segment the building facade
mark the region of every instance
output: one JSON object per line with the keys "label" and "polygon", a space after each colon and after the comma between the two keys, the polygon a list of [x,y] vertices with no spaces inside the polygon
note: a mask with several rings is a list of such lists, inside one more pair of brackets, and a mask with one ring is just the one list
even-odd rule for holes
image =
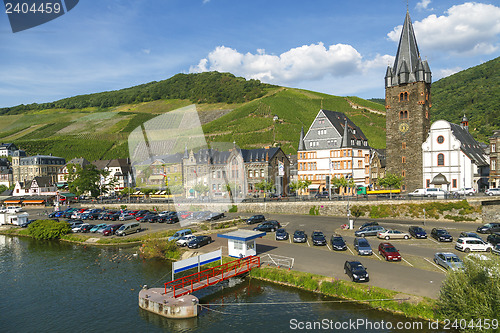
{"label": "building facade", "polygon": [[38,176],[31,180],[24,182],[16,182],[12,195],[15,196],[52,196],[57,194],[57,187],[50,176],[38,177]]}
{"label": "building facade", "polygon": [[59,169],[57,177],[57,183],[61,185],[65,185],[67,184],[69,172],[68,171],[68,165],[72,164],[73,165],[78,165],[83,168],[85,166],[90,164],[91,163],[84,158],[75,158],[69,161],[69,162]]}
{"label": "building facade", "polygon": [[14,151],[16,151],[19,149],[12,143],[0,143],[0,157],[5,157],[12,156]]}
{"label": "building facade", "polygon": [[403,27],[395,60],[394,65],[388,67],[385,78],[386,106],[386,135],[387,173],[397,174],[404,177],[402,190],[412,191],[421,187],[423,176],[422,168],[417,166],[423,165],[422,143],[426,140],[430,127],[431,89],[432,76],[428,63],[421,60],[409,13],[407,12]]}
{"label": "building facade", "polygon": [[91,162],[100,170],[104,170],[109,172],[108,176],[101,180],[102,184],[109,185],[111,191],[117,192],[129,186],[129,180],[131,180],[130,185],[132,187],[134,183],[132,175],[132,170],[129,158],[125,159],[98,160]]}
{"label": "building facade", "polygon": [[370,187],[373,189],[379,189],[378,181],[385,177],[386,161],[386,149],[372,149],[371,153],[370,164]]}
{"label": "building facade", "polygon": [[13,182],[24,182],[32,180],[36,177],[43,177],[47,176],[50,177],[52,182],[56,183],[59,169],[66,164],[65,159],[60,157],[56,157],[51,155],[40,155],[25,157],[22,156],[23,151],[18,150],[13,153],[12,160]]}
{"label": "building facade", "polygon": [[500,186],[500,130],[495,130],[493,136],[489,140],[490,169],[489,182],[489,188],[499,188]]}
{"label": "building facade", "polygon": [[488,158],[480,144],[472,137],[468,130],[468,122],[465,115],[460,125],[454,124],[444,120],[439,120],[433,123],[430,129],[427,140],[422,145],[422,150],[424,159],[423,166],[423,181],[420,185],[421,188],[437,187],[452,192],[464,188],[473,188],[477,191],[484,190],[488,183],[489,163]]}
{"label": "building facade", "polygon": [[312,182],[308,191],[311,195],[319,191],[327,190],[327,180],[335,178],[352,178],[357,185],[368,186],[370,182],[370,148],[366,137],[358,126],[356,126],[344,113],[326,110],[320,110],[306,134],[302,129],[299,143],[297,164],[299,180],[308,180]]}

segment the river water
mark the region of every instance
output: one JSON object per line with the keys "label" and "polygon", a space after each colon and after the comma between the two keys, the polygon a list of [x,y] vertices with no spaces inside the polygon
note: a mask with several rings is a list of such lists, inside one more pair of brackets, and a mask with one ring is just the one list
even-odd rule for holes
{"label": "river water", "polygon": [[[354,304],[324,303],[335,299],[248,278],[230,280],[220,285],[207,288],[196,293],[202,304],[213,304],[202,309],[198,318],[186,320],[171,320],[147,312],[138,307],[138,292],[143,284],[153,287],[159,287],[170,278],[170,262],[156,260],[145,260],[135,254],[131,248],[102,248],[70,244],[56,241],[38,241],[27,238],[12,237],[0,235],[0,332],[228,332],[273,332],[304,331],[316,322],[317,331],[338,327],[349,328],[334,331],[360,332],[441,332],[429,328],[429,322],[422,322],[422,329],[403,317],[391,315]],[[216,305],[223,303],[247,303],[246,305],[226,306]],[[409,329],[395,329],[398,322]],[[269,302],[279,302],[283,304],[274,305]],[[389,324],[393,325],[392,329],[386,328]]]}

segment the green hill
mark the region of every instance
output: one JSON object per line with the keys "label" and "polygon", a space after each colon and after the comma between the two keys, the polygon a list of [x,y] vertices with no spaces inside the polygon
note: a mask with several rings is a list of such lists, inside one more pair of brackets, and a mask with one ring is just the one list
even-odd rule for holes
{"label": "green hill", "polygon": [[492,135],[494,129],[500,129],[500,57],[477,66],[473,67],[437,81],[432,86],[432,98],[431,121],[443,119],[453,123],[459,123],[465,113],[468,118],[470,131],[477,140],[488,142],[488,137]]}

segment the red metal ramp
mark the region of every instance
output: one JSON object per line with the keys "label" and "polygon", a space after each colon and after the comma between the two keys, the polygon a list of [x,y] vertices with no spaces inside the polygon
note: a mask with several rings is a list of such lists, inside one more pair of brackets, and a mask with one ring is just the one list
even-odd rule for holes
{"label": "red metal ramp", "polygon": [[252,256],[240,259],[193,274],[165,283],[165,295],[176,298],[182,296],[218,283],[228,279],[248,272],[254,268],[260,267],[260,257],[256,256]]}

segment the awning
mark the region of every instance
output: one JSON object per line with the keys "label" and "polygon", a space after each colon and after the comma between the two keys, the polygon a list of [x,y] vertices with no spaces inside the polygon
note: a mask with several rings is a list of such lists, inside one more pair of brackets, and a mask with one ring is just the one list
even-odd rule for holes
{"label": "awning", "polygon": [[311,190],[315,190],[319,189],[320,185],[321,184],[312,184],[308,186],[308,189]]}
{"label": "awning", "polygon": [[21,200],[17,199],[11,199],[9,200],[5,200],[4,203],[17,204],[21,202]]}
{"label": "awning", "polygon": [[26,204],[42,204],[46,201],[44,200],[24,200],[23,203]]}
{"label": "awning", "polygon": [[75,194],[71,193],[60,193],[59,195],[68,199],[75,198],[76,196]]}
{"label": "awning", "polygon": [[436,185],[446,185],[450,184],[450,183],[442,173],[440,173],[434,177],[431,183],[431,184]]}

